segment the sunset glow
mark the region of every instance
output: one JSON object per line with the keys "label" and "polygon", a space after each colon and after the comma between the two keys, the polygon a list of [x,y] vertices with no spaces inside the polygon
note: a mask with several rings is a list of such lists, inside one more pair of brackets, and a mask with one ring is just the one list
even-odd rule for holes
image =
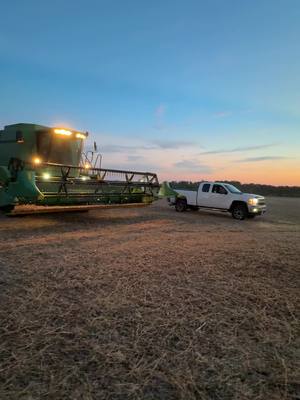
{"label": "sunset glow", "polygon": [[[66,128],[57,130],[57,134],[73,136],[72,132],[90,132],[103,156],[102,167],[137,169],[157,172],[161,180],[181,180],[222,179],[278,185],[300,185],[300,111],[299,104],[300,82],[299,24],[300,12],[299,2],[263,1],[242,2],[230,1],[203,2],[192,0],[187,3],[181,1],[145,2],[132,0],[129,12],[126,2],[119,2],[117,7],[112,3],[94,2],[90,8],[81,0],[73,7],[71,2],[45,2],[38,8],[35,0],[19,1],[16,13],[14,2],[3,2],[2,11],[3,17],[0,28],[0,47],[2,59],[0,70],[1,97],[0,101],[1,119],[3,126],[24,121]],[[84,144],[93,149],[93,142]],[[53,20],[59,29],[53,29]],[[38,26],[31,21],[40,21]]]}

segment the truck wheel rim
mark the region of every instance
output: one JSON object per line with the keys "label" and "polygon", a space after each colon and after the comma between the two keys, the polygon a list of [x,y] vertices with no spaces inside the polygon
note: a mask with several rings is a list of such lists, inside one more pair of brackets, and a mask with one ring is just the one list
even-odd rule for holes
{"label": "truck wheel rim", "polygon": [[234,215],[239,219],[243,218],[243,212],[240,210],[235,210]]}

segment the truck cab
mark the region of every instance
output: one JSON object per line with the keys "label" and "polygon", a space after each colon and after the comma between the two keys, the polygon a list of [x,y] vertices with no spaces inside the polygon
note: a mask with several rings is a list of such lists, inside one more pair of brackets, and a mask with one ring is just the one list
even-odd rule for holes
{"label": "truck cab", "polygon": [[263,215],[266,211],[265,197],[258,195],[244,193],[231,184],[224,182],[201,182],[197,190],[186,190],[174,189],[174,196],[169,196],[169,201],[170,205],[175,205],[176,211],[182,212],[188,209],[197,210],[200,208],[231,212],[233,218],[241,220],[247,218],[253,218],[257,215]]}

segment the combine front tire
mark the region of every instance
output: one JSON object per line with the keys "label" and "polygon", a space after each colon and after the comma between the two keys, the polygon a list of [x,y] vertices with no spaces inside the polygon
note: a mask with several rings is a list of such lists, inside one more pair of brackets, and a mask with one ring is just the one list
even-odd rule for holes
{"label": "combine front tire", "polygon": [[186,211],[187,207],[187,203],[185,199],[177,199],[175,206],[175,210],[178,212],[182,212]]}

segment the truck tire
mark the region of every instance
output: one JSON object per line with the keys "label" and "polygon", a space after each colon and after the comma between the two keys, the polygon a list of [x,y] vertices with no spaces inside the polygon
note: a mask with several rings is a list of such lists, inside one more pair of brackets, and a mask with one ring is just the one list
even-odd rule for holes
{"label": "truck tire", "polygon": [[175,206],[175,210],[178,212],[182,212],[186,211],[187,207],[187,203],[185,199],[177,199]]}
{"label": "truck tire", "polygon": [[246,205],[242,204],[236,204],[232,209],[232,217],[235,219],[239,220],[243,220],[248,217],[248,211]]}

